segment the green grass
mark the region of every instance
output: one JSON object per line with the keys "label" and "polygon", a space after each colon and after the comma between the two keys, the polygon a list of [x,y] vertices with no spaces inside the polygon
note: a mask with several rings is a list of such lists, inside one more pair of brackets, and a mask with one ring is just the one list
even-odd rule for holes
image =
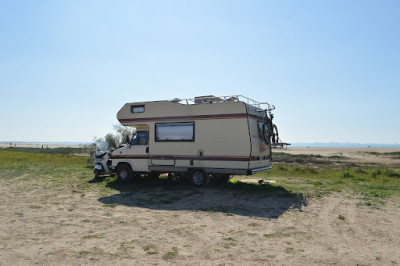
{"label": "green grass", "polygon": [[178,254],[178,249],[177,247],[173,247],[172,250],[173,251],[170,251],[164,254],[162,257],[164,260],[168,260],[176,258]]}
{"label": "green grass", "polygon": [[365,200],[370,200],[375,201],[376,198],[383,199],[391,196],[400,195],[400,171],[398,170],[386,167],[379,167],[371,169],[363,169],[359,168],[351,169],[319,168],[314,168],[299,166],[276,165],[273,169],[257,176],[261,178],[272,179],[276,179],[279,184],[284,188],[289,191],[297,193],[303,193],[309,196],[322,196],[330,192],[335,191],[351,190],[356,193],[363,195]]}
{"label": "green grass", "polygon": [[366,152],[369,154],[377,156],[381,156],[388,157],[394,159],[400,159],[400,152],[386,152],[382,153],[376,152]]}
{"label": "green grass", "polygon": [[[291,166],[295,165],[303,167],[323,169],[350,169],[356,168],[359,166],[353,162],[347,157],[342,155],[338,155],[324,156],[317,154],[291,154],[283,152],[273,152],[273,162],[279,165]],[[364,164],[363,167],[371,168],[377,165],[371,164]]]}
{"label": "green grass", "polygon": [[[67,195],[72,195],[76,194],[80,196],[90,191],[98,191],[98,193],[109,189],[100,183],[96,183],[92,184],[87,182],[93,177],[92,167],[87,167],[86,158],[81,156],[58,154],[34,153],[0,149],[0,180],[11,184],[19,189],[16,193],[23,193],[24,189],[35,189],[44,197],[52,197],[56,193],[61,193]],[[37,208],[35,205],[31,208]]]}
{"label": "green grass", "polygon": [[90,254],[90,252],[88,251],[82,250],[84,251],[79,251],[79,253],[82,257],[83,256]]}
{"label": "green grass", "polygon": [[80,154],[84,154],[88,152],[89,147],[75,147],[77,148],[72,147],[68,147],[50,148],[37,148],[17,147],[10,147],[6,148],[0,148],[0,151],[16,151],[28,153],[35,153],[52,154],[56,154],[61,155],[59,154],[65,155]]}
{"label": "green grass", "polygon": [[305,232],[299,231],[294,231],[295,229],[295,227],[288,226],[290,227],[285,227],[280,229],[282,230],[271,233],[267,233],[263,234],[264,237],[269,238],[282,237],[297,236],[301,236],[306,234]]}
{"label": "green grass", "polygon": [[147,253],[146,254],[150,255],[154,255],[159,254],[159,253],[154,245],[146,245],[148,246],[143,246],[143,250]]}
{"label": "green grass", "polygon": [[[251,178],[273,179],[277,183],[267,185],[249,184],[241,181],[245,176],[236,177],[226,184],[211,183],[208,187],[203,189],[193,188],[189,182],[181,181],[171,185],[168,180],[160,178],[156,179],[142,178],[137,181],[127,184],[121,183],[115,178],[108,177],[99,182],[93,183],[87,182],[93,177],[92,168],[87,166],[85,157],[65,154],[66,150],[58,150],[62,154],[52,153],[45,153],[47,149],[38,149],[34,152],[11,148],[13,149],[0,149],[0,179],[15,183],[28,182],[26,186],[41,186],[44,191],[68,191],[79,196],[86,195],[89,190],[97,192],[100,197],[114,194],[119,192],[128,197],[142,192],[141,196],[135,198],[137,206],[145,205],[162,204],[166,205],[175,203],[191,195],[201,195],[206,190],[215,190],[217,194],[221,189],[231,191],[234,197],[248,194],[264,197],[321,197],[332,192],[348,191],[358,194],[362,199],[362,204],[369,206],[378,206],[384,203],[390,197],[400,195],[400,169],[378,166],[372,167],[364,167],[364,165],[357,165],[343,169],[329,164],[320,163],[325,159],[315,155],[304,157],[305,164],[291,162],[299,160],[301,156],[289,156],[289,162],[283,161],[274,164],[272,170],[258,174]],[[109,209],[115,208],[116,204],[103,205]],[[218,205],[214,211],[232,212],[230,210],[218,209]],[[37,150],[45,150],[43,154],[36,151]],[[40,209],[39,205],[30,207]]]}
{"label": "green grass", "polygon": [[[277,163],[278,163],[292,164],[290,163],[306,164],[327,165],[325,158],[321,155],[317,154],[290,154],[282,152],[274,152],[273,155],[273,161]],[[329,156],[330,159],[334,159],[341,160],[346,159],[346,157],[339,155],[335,155],[333,156]],[[332,164],[336,162],[334,161],[327,164]]]}
{"label": "green grass", "polygon": [[100,234],[95,234],[83,236],[82,239],[100,239],[105,238],[105,233],[98,233]]}
{"label": "green grass", "polygon": [[20,151],[4,150],[0,150],[0,163],[1,161],[0,169],[6,169],[23,170],[27,168],[37,167],[44,168],[49,165],[58,167],[59,166],[71,167],[80,166],[86,166],[86,157],[58,154],[34,153]]}

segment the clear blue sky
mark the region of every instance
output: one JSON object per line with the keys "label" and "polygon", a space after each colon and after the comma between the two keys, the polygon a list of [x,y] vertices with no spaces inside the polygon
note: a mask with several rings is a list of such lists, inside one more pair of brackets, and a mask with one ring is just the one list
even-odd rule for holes
{"label": "clear blue sky", "polygon": [[127,102],[184,98],[210,94],[219,95],[241,94],[259,101],[267,101],[276,106],[275,120],[283,140],[290,142],[325,142],[400,143],[400,1],[333,0],[329,1],[312,0],[292,1],[220,1],[216,0],[186,1],[36,1],[0,0],[0,141],[91,141],[95,136],[100,137],[111,131],[113,124],[117,124],[116,113]]}

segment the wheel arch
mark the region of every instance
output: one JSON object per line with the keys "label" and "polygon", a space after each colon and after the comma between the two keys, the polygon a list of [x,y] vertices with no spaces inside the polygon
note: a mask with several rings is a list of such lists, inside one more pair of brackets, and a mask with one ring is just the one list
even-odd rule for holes
{"label": "wheel arch", "polygon": [[130,167],[133,172],[134,167],[133,163],[130,161],[126,160],[122,160],[118,162],[116,166],[116,170],[122,165],[126,165],[130,166]]}

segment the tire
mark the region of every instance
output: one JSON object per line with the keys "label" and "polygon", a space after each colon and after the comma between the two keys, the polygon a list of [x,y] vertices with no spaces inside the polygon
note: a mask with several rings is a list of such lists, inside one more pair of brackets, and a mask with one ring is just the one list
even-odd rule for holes
{"label": "tire", "polygon": [[133,176],[133,172],[130,166],[126,164],[122,164],[124,165],[119,166],[117,170],[118,179],[123,182],[128,182],[132,180]]}
{"label": "tire", "polygon": [[209,181],[209,176],[203,171],[199,170],[194,172],[193,173],[191,177],[192,177],[191,179],[194,186],[198,187],[202,187],[206,185]]}
{"label": "tire", "polygon": [[95,169],[94,174],[94,179],[97,180],[99,179],[100,171],[100,170]]}

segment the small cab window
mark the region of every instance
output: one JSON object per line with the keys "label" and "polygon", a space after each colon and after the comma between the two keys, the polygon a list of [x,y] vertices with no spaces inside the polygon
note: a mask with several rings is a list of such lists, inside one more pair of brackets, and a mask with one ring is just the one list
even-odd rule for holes
{"label": "small cab window", "polygon": [[145,106],[143,105],[139,105],[141,106],[131,106],[131,113],[143,113],[145,110]]}
{"label": "small cab window", "polygon": [[180,123],[159,123],[155,124],[155,141],[194,141],[194,122],[184,122]]}
{"label": "small cab window", "polygon": [[130,144],[133,145],[148,145],[149,137],[148,131],[137,131],[135,135],[133,137]]}

